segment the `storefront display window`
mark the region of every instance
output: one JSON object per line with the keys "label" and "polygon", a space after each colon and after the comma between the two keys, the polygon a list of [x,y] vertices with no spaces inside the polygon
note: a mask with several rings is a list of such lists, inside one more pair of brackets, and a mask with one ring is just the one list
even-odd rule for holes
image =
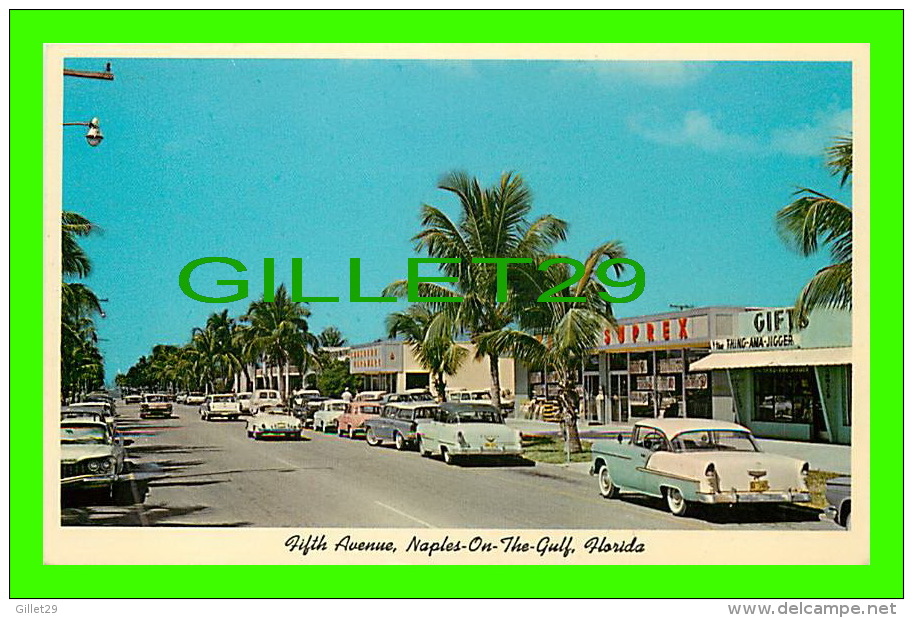
{"label": "storefront display window", "polygon": [[775,368],[760,368],[754,371],[754,386],[755,404],[752,420],[764,422],[811,424],[820,405],[814,373],[810,367],[777,367]]}

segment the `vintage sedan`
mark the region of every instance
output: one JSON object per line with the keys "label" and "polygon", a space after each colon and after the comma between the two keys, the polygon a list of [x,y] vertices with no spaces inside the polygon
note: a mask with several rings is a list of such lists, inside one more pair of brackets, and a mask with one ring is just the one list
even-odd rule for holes
{"label": "vintage sedan", "polygon": [[140,418],[159,417],[171,418],[173,412],[172,404],[167,396],[163,394],[145,394],[140,405]]}
{"label": "vintage sedan", "polygon": [[454,464],[462,457],[479,455],[488,456],[509,456],[520,457],[522,453],[520,432],[506,425],[499,410],[489,403],[463,403],[447,402],[441,404],[435,411],[432,417],[418,425],[416,441],[417,448],[422,456],[439,454],[447,464]]}
{"label": "vintage sedan", "polygon": [[282,405],[282,399],[279,391],[270,389],[258,389],[253,392],[250,400],[249,407],[251,414],[256,414],[262,408],[270,406],[277,406]]}
{"label": "vintage sedan", "polygon": [[228,394],[212,394],[207,396],[206,401],[200,406],[200,416],[203,421],[208,421],[214,418],[221,417],[231,420],[237,420],[241,414],[240,406],[235,395],[230,393]]}
{"label": "vintage sedan", "polygon": [[429,390],[422,388],[417,389],[408,389],[401,393],[387,393],[382,398],[383,404],[405,402],[434,402],[434,397]]}
{"label": "vintage sedan", "polygon": [[439,405],[432,401],[417,401],[415,402],[398,402],[385,405],[380,416],[370,418],[365,421],[366,442],[372,446],[377,446],[386,441],[393,442],[398,450],[406,450],[414,445],[417,435],[418,424],[424,420],[432,418]]}
{"label": "vintage sedan", "polygon": [[328,399],[321,402],[319,408],[313,415],[313,430],[318,431],[325,432],[330,428],[337,429],[337,419],[348,409],[349,403],[340,399]]}
{"label": "vintage sedan", "polygon": [[137,404],[142,402],[142,396],[137,394],[133,394],[131,395],[126,395],[124,398],[124,403],[129,405],[130,404]]}
{"label": "vintage sedan", "polygon": [[237,397],[241,413],[247,415],[251,414],[250,404],[253,393],[249,392],[242,392],[238,393]]}
{"label": "vintage sedan", "polygon": [[134,442],[115,435],[106,422],[88,417],[72,417],[62,419],[60,425],[61,439],[61,486],[63,494],[93,492],[98,492],[106,498],[112,498],[118,503],[129,503],[132,496],[126,483],[118,482],[126,469],[126,459],[125,448]]}
{"label": "vintage sedan", "polygon": [[384,396],[387,394],[386,391],[364,391],[359,393],[354,397],[353,401],[371,401],[373,402],[382,401]]}
{"label": "vintage sedan", "polygon": [[336,419],[337,427],[337,434],[340,436],[346,436],[351,439],[364,433],[365,429],[364,424],[368,419],[375,418],[380,415],[383,407],[379,402],[358,401],[350,404],[347,410]]}
{"label": "vintage sedan", "polygon": [[664,499],[673,515],[684,516],[692,503],[715,504],[801,503],[811,501],[806,482],[809,463],[786,456],[761,452],[749,429],[734,423],[700,419],[651,419],[636,422],[630,436],[618,435],[616,439],[594,440],[592,448],[593,465],[590,472],[597,476],[599,489],[604,498],[613,498],[621,491],[631,491]]}
{"label": "vintage sedan", "polygon": [[851,520],[851,477],[838,477],[826,480],[826,488],[825,493],[827,501],[829,505],[826,510],[827,514],[832,517],[837,524],[849,529]]}
{"label": "vintage sedan", "polygon": [[188,405],[202,405],[206,400],[206,394],[198,392],[192,392],[187,394],[184,403]]}
{"label": "vintage sedan", "polygon": [[284,406],[276,405],[261,407],[247,422],[247,434],[249,438],[258,439],[269,436],[278,436],[297,439],[302,438],[302,425],[300,420],[294,416]]}

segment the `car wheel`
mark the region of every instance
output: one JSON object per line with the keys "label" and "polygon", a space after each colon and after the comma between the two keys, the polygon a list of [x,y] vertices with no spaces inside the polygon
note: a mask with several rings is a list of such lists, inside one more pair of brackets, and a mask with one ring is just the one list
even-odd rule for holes
{"label": "car wheel", "polygon": [[443,461],[448,465],[454,465],[456,462],[456,457],[446,448],[442,447],[441,450]]}
{"label": "car wheel", "polygon": [[395,446],[397,450],[402,451],[406,449],[406,444],[405,440],[401,434],[397,432],[394,437],[395,442]]}
{"label": "car wheel", "polygon": [[682,495],[680,490],[674,487],[670,487],[666,489],[666,499],[667,505],[671,513],[676,516],[684,516],[687,510],[687,504]]}
{"label": "car wheel", "polygon": [[851,512],[848,512],[844,518],[843,524],[846,529],[849,530],[851,529]]}
{"label": "car wheel", "polygon": [[599,489],[602,496],[607,499],[614,498],[618,493],[618,488],[614,484],[611,478],[608,467],[607,465],[603,465],[598,472],[598,477]]}
{"label": "car wheel", "polygon": [[380,440],[378,440],[372,427],[368,427],[366,431],[365,437],[366,443],[370,446],[376,446],[380,445]]}
{"label": "car wheel", "polygon": [[421,436],[418,436],[416,440],[417,449],[422,457],[430,457],[430,452],[425,450],[423,440]]}
{"label": "car wheel", "polygon": [[344,437],[344,432],[343,428],[339,425],[337,423],[336,432],[337,436],[340,437]]}
{"label": "car wheel", "polygon": [[355,429],[350,426],[349,425],[347,433],[347,437],[350,439],[355,439],[356,435]]}
{"label": "car wheel", "polygon": [[112,492],[112,500],[115,506],[128,506],[138,502],[142,502],[144,497],[134,496],[133,490],[129,482],[116,483]]}
{"label": "car wheel", "polygon": [[253,432],[249,430],[248,429],[247,434],[248,438],[252,438],[253,436]]}

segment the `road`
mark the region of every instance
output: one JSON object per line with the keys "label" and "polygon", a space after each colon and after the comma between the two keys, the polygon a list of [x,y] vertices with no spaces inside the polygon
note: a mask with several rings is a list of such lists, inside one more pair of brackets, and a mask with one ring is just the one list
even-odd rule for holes
{"label": "road", "polygon": [[168,526],[355,527],[377,528],[658,529],[714,529],[841,530],[812,509],[789,507],[769,509],[701,509],[694,517],[678,518],[667,512],[662,501],[632,495],[616,500],[603,500],[592,477],[555,465],[483,462],[451,467],[436,459],[424,459],[416,452],[398,452],[392,446],[368,447],[363,440],[351,440],[308,430],[303,441],[253,440],[246,437],[245,422],[201,421],[196,407],[175,405],[175,419],[138,419],[138,406],[119,405],[118,429],[136,442],[128,448],[128,456],[140,470],[157,472],[144,504],[128,507],[106,506],[75,506],[62,509],[63,525]]}

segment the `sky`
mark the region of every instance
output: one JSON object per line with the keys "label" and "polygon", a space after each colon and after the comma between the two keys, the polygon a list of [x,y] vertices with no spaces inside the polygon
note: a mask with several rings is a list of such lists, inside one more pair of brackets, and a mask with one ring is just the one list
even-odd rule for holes
{"label": "sky", "polygon": [[[106,301],[98,329],[109,381],[158,343],[185,344],[210,313],[227,308],[236,317],[262,292],[262,260],[275,258],[277,282],[290,282],[292,257],[303,257],[305,294],[340,297],[340,303],[312,303],[311,330],[336,325],[351,344],[383,338],[384,317],[408,304],[348,302],[349,258],[361,257],[363,294],[373,294],[405,275],[422,204],[432,204],[457,217],[457,200],[436,186],[445,173],[462,170],[491,186],[504,171],[520,174],[534,193],[532,217],[550,213],[569,222],[568,238],[557,250],[582,261],[597,244],[618,239],[646,271],[646,289],[636,301],[614,305],[617,318],[663,312],[672,304],[790,306],[804,283],[827,262],[827,254],[806,259],[792,252],[777,235],[773,217],[799,187],[811,187],[849,203],[851,194],[825,168],[824,148],[851,129],[851,65],[827,62],[694,62],[299,60],[71,58],[66,67],[99,71],[111,60],[115,81],[64,79],[64,123],[98,118],[106,139],[95,149],[87,145],[82,127],[63,127],[63,207],[89,217],[102,231],[81,241],[94,266],[86,282]],[[242,261],[249,270],[240,276],[227,266],[211,265],[196,270],[191,284],[204,295],[225,296],[235,289],[215,286],[215,279],[249,278],[250,298],[226,304],[207,304],[188,298],[178,287],[178,274],[190,260],[219,255]]]}

